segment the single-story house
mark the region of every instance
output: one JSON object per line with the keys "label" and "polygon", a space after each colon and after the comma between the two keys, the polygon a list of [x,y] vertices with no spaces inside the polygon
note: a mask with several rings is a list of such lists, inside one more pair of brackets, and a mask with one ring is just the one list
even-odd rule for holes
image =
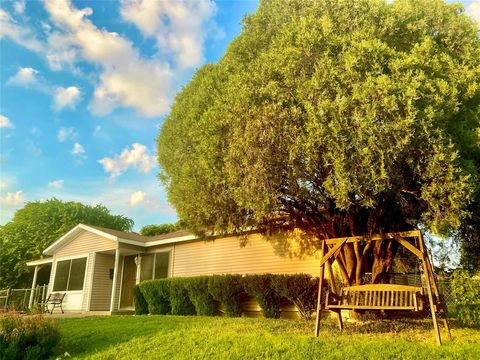
{"label": "single-story house", "polygon": [[32,289],[37,286],[37,274],[43,269],[50,268],[48,287],[48,293],[62,292],[66,294],[63,303],[64,311],[87,312],[106,312],[113,313],[133,310],[133,287],[142,280],[173,277],[235,273],[244,274],[276,273],[281,274],[308,273],[318,277],[319,271],[319,261],[315,253],[294,257],[280,235],[267,238],[260,234],[252,232],[239,236],[199,238],[187,231],[179,231],[158,236],[148,237],[135,233],[124,232],[90,225],[79,224],[42,252],[49,257],[26,263],[35,269],[33,278]]}

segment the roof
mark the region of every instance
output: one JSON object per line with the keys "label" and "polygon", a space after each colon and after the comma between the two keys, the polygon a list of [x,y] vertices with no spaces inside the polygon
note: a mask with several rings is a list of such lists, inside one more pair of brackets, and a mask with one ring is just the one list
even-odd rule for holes
{"label": "roof", "polygon": [[116,242],[123,243],[145,247],[167,244],[171,244],[196,239],[198,238],[187,230],[182,230],[171,233],[148,237],[134,232],[127,232],[110,229],[102,227],[82,224],[78,224],[63,236],[48,247],[42,252],[47,255],[52,255],[56,250],[72,240],[82,232],[87,231],[98,235]]}
{"label": "roof", "polygon": [[50,258],[46,258],[30,261],[25,264],[28,266],[34,266],[39,265],[48,264],[53,262],[53,258],[51,256]]}

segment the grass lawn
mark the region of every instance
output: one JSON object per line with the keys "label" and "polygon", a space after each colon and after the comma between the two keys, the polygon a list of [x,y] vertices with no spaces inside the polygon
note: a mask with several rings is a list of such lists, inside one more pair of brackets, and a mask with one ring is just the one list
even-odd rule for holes
{"label": "grass lawn", "polygon": [[445,340],[442,347],[437,348],[431,327],[431,322],[383,321],[361,325],[346,324],[346,330],[341,334],[333,324],[325,322],[319,338],[312,337],[314,322],[306,323],[301,321],[242,318],[159,316],[110,316],[58,320],[63,338],[58,347],[58,354],[68,353],[74,358],[113,359],[247,359],[432,359],[480,359],[480,330],[452,328],[453,341]]}

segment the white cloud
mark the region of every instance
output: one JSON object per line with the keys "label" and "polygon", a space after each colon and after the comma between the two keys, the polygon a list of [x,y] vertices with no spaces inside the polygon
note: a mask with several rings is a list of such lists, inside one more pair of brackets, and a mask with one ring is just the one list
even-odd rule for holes
{"label": "white cloud", "polygon": [[48,187],[50,188],[59,189],[63,188],[64,180],[56,180],[48,183]]}
{"label": "white cloud", "polygon": [[57,139],[59,142],[63,142],[68,139],[71,139],[77,136],[77,133],[74,127],[70,127],[66,128],[65,127],[61,127],[58,132],[57,135]]}
{"label": "white cloud", "polygon": [[8,117],[4,116],[5,115],[0,115],[0,128],[13,128],[14,126]]}
{"label": "white cloud", "polygon": [[54,92],[54,105],[53,105],[56,110],[60,110],[66,108],[74,109],[81,97],[81,93],[79,89],[75,86],[71,86],[67,88],[57,87]]}
{"label": "white cloud", "polygon": [[5,197],[1,197],[0,199],[0,203],[7,206],[15,206],[20,205],[24,202],[24,198],[23,191],[17,191],[13,193],[7,193]]}
{"label": "white cloud", "polygon": [[111,174],[111,177],[114,178],[120,175],[131,167],[135,168],[138,172],[149,173],[156,165],[156,161],[155,156],[151,155],[145,145],[137,143],[133,143],[131,151],[127,147],[118,155],[113,158],[106,157],[97,161],[104,166],[103,167],[106,172]]}
{"label": "white cloud", "polygon": [[93,135],[94,136],[100,135],[99,134],[101,131],[101,126],[99,125],[97,125],[94,130]]}
{"label": "white cloud", "polygon": [[37,77],[38,71],[32,68],[28,67],[24,68],[20,68],[18,72],[16,74],[9,78],[10,79],[6,82],[9,84],[28,87],[29,86],[37,85],[38,83],[38,79]]}
{"label": "white cloud", "polygon": [[25,10],[26,5],[25,0],[19,0],[21,1],[16,1],[13,6],[14,6],[14,11],[18,14],[22,14],[26,11]]}
{"label": "white cloud", "polygon": [[8,183],[5,181],[0,181],[0,190],[4,190],[8,188]]}
{"label": "white cloud", "polygon": [[[156,116],[164,114],[168,111],[170,100],[170,88],[172,76],[168,63],[157,60],[143,59],[131,43],[116,33],[99,29],[86,17],[92,14],[91,8],[77,9],[67,0],[46,0],[45,7],[52,19],[62,32],[53,34],[61,45],[56,53],[68,52],[67,58],[79,56],[86,60],[102,67],[103,71],[100,77],[100,82],[94,92],[94,97],[90,108],[96,115],[104,115],[121,106],[134,108],[141,114],[145,116]],[[57,59],[53,61],[55,65]]]}
{"label": "white cloud", "polygon": [[480,24],[480,0],[474,0],[467,6],[466,10],[467,14],[473,18]]}
{"label": "white cloud", "polygon": [[141,191],[136,191],[131,194],[129,202],[130,206],[134,207],[145,202],[146,196],[145,192]]}
{"label": "white cloud", "polygon": [[83,146],[79,143],[75,143],[73,147],[71,152],[73,155],[80,156],[84,154],[85,154],[85,150]]}
{"label": "white cloud", "polygon": [[11,17],[7,12],[0,8],[0,38],[6,37],[18,44],[33,52],[40,53],[44,52],[45,48],[43,43],[36,38],[35,34],[32,30],[25,26],[20,25],[14,20]]}
{"label": "white cloud", "polygon": [[176,61],[181,68],[187,68],[196,66],[203,61],[203,46],[207,33],[206,26],[212,19],[216,11],[216,6],[214,2],[210,0],[168,0],[164,1],[146,0],[122,0],[121,7],[121,14],[124,19],[131,22],[137,26],[144,35],[154,37],[159,48],[166,53],[173,53]]}

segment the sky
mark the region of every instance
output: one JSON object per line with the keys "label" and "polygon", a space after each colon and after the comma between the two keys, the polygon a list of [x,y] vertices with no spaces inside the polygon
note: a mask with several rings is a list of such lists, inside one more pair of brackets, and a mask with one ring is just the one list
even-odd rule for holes
{"label": "sky", "polygon": [[[166,0],[76,1],[72,0],[18,1],[0,1],[0,225],[10,221],[15,211],[27,202],[55,198],[92,205],[103,204],[114,214],[127,216],[135,221],[134,231],[148,224],[172,223],[177,220],[175,210],[167,201],[165,191],[157,177],[159,170],[156,159],[155,138],[177,92],[187,83],[198,68],[206,63],[215,63],[223,55],[229,44],[241,31],[241,20],[246,14],[254,12],[258,1]],[[480,0],[464,0],[463,4],[470,15],[480,21]]]}
{"label": "sky", "polygon": [[258,4],[254,1],[114,1],[78,1],[62,0],[30,1],[1,1],[0,10],[1,89],[0,94],[0,224],[6,223],[25,202],[55,198],[93,205],[101,202],[115,214],[122,214],[135,220],[135,231],[147,224],[169,223],[177,220],[175,211],[168,203],[165,192],[158,179],[155,139],[176,93],[190,80],[196,69],[206,63],[217,62],[233,38],[240,34],[242,17],[255,10]]}

